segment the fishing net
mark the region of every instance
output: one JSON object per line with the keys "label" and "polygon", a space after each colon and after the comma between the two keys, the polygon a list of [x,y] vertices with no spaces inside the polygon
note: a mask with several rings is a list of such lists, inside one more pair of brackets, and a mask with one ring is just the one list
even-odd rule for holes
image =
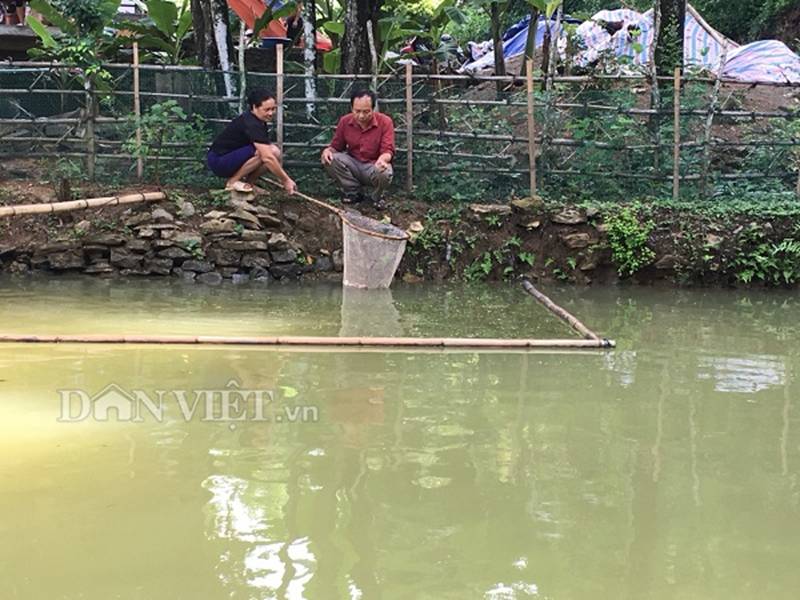
{"label": "fishing net", "polygon": [[349,211],[342,214],[344,246],[344,267],[343,284],[346,286],[369,289],[389,288],[396,270],[403,256],[408,236],[406,232],[395,226],[366,217],[356,212]]}

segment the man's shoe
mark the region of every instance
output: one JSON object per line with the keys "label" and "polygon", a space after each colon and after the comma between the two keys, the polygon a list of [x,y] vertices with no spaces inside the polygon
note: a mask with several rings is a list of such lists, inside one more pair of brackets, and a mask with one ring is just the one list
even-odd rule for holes
{"label": "man's shoe", "polygon": [[382,210],[386,208],[386,204],[378,194],[372,193],[365,193],[364,196],[364,200],[374,207],[375,209]]}
{"label": "man's shoe", "polygon": [[347,193],[343,193],[342,198],[342,204],[356,204],[362,201],[363,199],[362,195],[358,192],[351,192]]}

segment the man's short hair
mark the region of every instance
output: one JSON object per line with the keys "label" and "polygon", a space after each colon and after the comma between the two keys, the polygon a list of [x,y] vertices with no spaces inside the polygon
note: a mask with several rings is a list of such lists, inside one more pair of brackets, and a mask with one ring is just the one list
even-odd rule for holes
{"label": "man's short hair", "polygon": [[254,107],[260,106],[264,101],[271,99],[275,100],[275,95],[270,91],[266,89],[254,89],[248,93],[247,99],[249,105],[251,109]]}
{"label": "man's short hair", "polygon": [[350,98],[350,105],[352,109],[355,100],[359,98],[365,97],[369,97],[371,101],[371,108],[375,108],[377,99],[376,93],[369,89],[357,89],[352,92]]}

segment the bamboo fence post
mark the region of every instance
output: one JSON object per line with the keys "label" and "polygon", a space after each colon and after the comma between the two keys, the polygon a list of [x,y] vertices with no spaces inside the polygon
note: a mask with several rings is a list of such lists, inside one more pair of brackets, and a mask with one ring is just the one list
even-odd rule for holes
{"label": "bamboo fence post", "polygon": [[142,180],[144,166],[141,154],[142,142],[141,113],[140,83],[139,60],[139,51],[138,42],[133,42],[133,88],[134,112],[136,123],[136,130],[135,135],[137,159],[136,164],[137,180]]}
{"label": "bamboo fence post", "polygon": [[535,154],[536,150],[535,133],[534,98],[533,75],[533,60],[527,57],[526,62],[527,107],[528,148],[529,156],[530,198],[534,198],[537,190],[536,167],[536,158]]}
{"label": "bamboo fence post", "polygon": [[589,329],[580,321],[563,308],[554,303],[551,299],[541,292],[536,289],[528,280],[523,280],[523,288],[553,314],[565,322],[587,340],[600,341],[599,336]]}
{"label": "bamboo fence post", "polygon": [[412,79],[413,67],[410,61],[405,64],[405,97],[406,119],[406,144],[407,162],[406,191],[411,194],[413,187],[413,94]]}
{"label": "bamboo fence post", "polygon": [[728,45],[724,42],[718,70],[715,75],[715,80],[705,122],[704,132],[703,155],[702,170],[700,182],[701,186],[701,195],[706,198],[707,192],[707,186],[710,167],[710,147],[714,116],[716,111],[720,93],[722,80],[722,73],[727,61]]}
{"label": "bamboo fence post", "polygon": [[96,154],[95,111],[94,92],[92,84],[89,80],[85,85],[86,93],[86,124],[85,135],[87,151],[87,175],[90,180],[95,180]]}
{"label": "bamboo fence post", "polygon": [[800,149],[795,148],[793,153],[794,153],[797,170],[798,171],[797,175],[796,190],[795,190],[797,198],[800,199]]}
{"label": "bamboo fence post", "polygon": [[239,109],[240,113],[245,112],[246,106],[246,82],[245,59],[245,25],[244,21],[240,21],[239,43],[238,52],[239,82]]}
{"label": "bamboo fence post", "polygon": [[278,43],[275,47],[276,51],[276,98],[277,104],[276,127],[276,142],[282,157],[283,155],[284,125],[284,111],[283,107],[284,97],[284,49],[282,44]]}
{"label": "bamboo fence post", "polygon": [[681,139],[680,124],[680,101],[681,79],[681,67],[676,67],[674,71],[674,124],[673,167],[672,195],[674,200],[679,199],[680,173],[680,143]]}

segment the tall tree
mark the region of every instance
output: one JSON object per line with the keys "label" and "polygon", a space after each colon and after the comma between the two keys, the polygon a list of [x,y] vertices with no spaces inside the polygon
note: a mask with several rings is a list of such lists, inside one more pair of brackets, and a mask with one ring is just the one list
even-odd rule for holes
{"label": "tall tree", "polygon": [[384,0],[345,0],[344,33],[341,43],[342,59],[342,73],[370,73],[372,64],[367,31],[367,22],[371,21],[376,47],[380,48],[380,44],[377,38],[379,34],[378,21],[379,13]]}
{"label": "tall tree", "polygon": [[684,24],[687,0],[654,0],[658,3],[660,10],[660,25],[655,50],[655,61],[658,75],[671,75],[676,67],[682,67],[683,63],[684,33]]}
{"label": "tall tree", "polygon": [[197,56],[200,65],[208,69],[220,69],[227,72],[224,78],[227,95],[233,96],[233,83],[231,61],[233,47],[229,32],[228,6],[226,0],[191,0],[191,8]]}
{"label": "tall tree", "polygon": [[[499,1],[493,1],[489,3],[490,27],[494,53],[495,75],[502,76],[506,75],[504,54],[503,53],[502,30],[502,18],[509,5],[508,1],[501,2]],[[498,82],[498,91],[501,86]]]}

